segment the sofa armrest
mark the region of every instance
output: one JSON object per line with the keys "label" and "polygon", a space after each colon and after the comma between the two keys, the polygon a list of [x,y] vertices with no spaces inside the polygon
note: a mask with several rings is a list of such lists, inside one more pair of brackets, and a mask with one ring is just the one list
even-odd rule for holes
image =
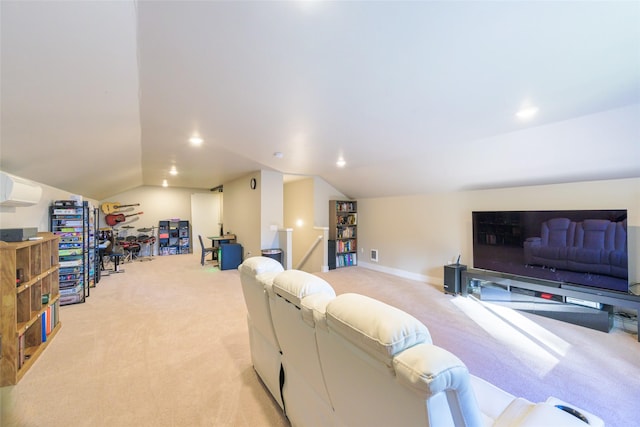
{"label": "sofa armrest", "polygon": [[431,344],[424,343],[418,344],[399,353],[394,358],[393,363],[398,381],[413,391],[424,395],[425,400],[443,392],[446,396],[451,414],[456,425],[478,426],[483,424],[483,418],[470,382],[470,376],[467,368],[459,358],[446,350]]}
{"label": "sofa armrest", "polygon": [[317,293],[304,297],[301,301],[301,311],[302,317],[305,323],[312,327],[320,326],[326,329],[326,308],[329,302],[333,300],[336,297],[327,293]]}

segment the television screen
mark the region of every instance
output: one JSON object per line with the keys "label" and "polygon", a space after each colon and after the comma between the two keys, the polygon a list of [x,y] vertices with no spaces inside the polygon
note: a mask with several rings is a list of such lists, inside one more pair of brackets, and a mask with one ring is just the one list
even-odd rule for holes
{"label": "television screen", "polygon": [[515,275],[628,293],[627,210],[565,210],[561,211],[503,211],[473,212],[473,264],[474,268],[506,273]]}

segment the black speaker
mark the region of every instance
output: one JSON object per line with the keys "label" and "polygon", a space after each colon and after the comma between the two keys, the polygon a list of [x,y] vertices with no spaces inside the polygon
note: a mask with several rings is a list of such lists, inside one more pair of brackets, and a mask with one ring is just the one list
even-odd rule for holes
{"label": "black speaker", "polygon": [[444,265],[444,292],[451,294],[457,294],[461,292],[461,275],[462,271],[466,270],[466,265],[457,264]]}

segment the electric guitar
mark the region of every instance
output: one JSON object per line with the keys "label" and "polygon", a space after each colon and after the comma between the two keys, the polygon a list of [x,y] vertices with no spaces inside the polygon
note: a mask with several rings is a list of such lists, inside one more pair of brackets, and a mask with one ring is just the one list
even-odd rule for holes
{"label": "electric guitar", "polygon": [[139,203],[133,204],[129,204],[123,205],[119,203],[115,202],[111,203],[112,202],[105,202],[101,204],[101,208],[103,212],[105,215],[117,213],[121,208],[126,207],[136,206],[140,206],[140,204]]}
{"label": "electric guitar", "polygon": [[125,221],[125,218],[138,215],[143,214],[143,212],[137,212],[139,213],[128,214],[130,215],[125,215],[121,213],[117,214],[108,214],[105,216],[105,220],[108,225],[113,226]]}

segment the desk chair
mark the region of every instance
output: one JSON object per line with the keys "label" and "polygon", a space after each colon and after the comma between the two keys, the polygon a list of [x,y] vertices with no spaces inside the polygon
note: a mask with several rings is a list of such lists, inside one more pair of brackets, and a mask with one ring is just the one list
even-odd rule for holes
{"label": "desk chair", "polygon": [[198,235],[202,251],[201,254],[201,265],[204,266],[205,260],[206,255],[209,253],[214,254],[215,248],[206,248],[203,243],[203,241],[201,235]]}

